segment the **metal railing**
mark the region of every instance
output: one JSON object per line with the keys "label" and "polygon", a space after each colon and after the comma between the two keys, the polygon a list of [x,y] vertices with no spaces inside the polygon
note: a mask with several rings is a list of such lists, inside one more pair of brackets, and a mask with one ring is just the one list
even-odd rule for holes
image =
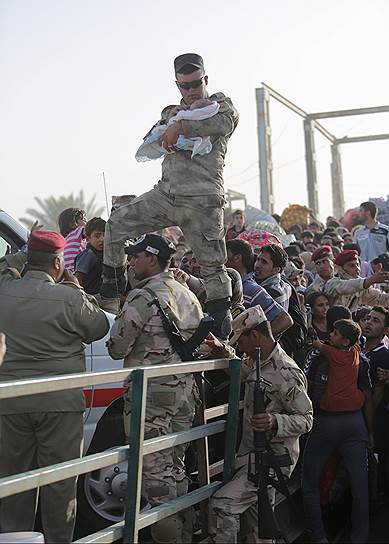
{"label": "metal railing", "polygon": [[[205,459],[205,484],[192,492],[140,514],[140,506],[143,456],[155,452],[181,444],[203,439],[225,431],[225,451],[223,471],[223,482],[230,480],[233,474],[239,414],[240,372],[240,360],[217,359],[219,360],[186,362],[173,365],[158,365],[143,367],[127,368],[123,370],[73,374],[41,379],[20,380],[0,383],[0,399],[64,390],[111,383],[126,379],[131,375],[133,399],[129,437],[130,446],[121,446],[99,453],[0,479],[0,498],[33,489],[127,460],[128,464],[127,498],[125,520],[77,541],[79,543],[108,543],[123,538],[124,543],[137,543],[139,530],[207,499],[222,485],[220,482],[210,483],[208,458]],[[202,420],[206,421],[227,412],[227,420],[203,424],[188,430],[159,437],[143,440],[146,403],[147,380],[172,375],[193,374],[229,368],[230,382],[228,407],[206,409]]]}

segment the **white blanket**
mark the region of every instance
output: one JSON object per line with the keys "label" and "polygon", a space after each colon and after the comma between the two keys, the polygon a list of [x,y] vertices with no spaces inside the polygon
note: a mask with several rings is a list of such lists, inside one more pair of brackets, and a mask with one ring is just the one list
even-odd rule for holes
{"label": "white blanket", "polygon": [[[191,110],[181,110],[164,125],[157,125],[146,138],[136,153],[135,157],[138,162],[143,162],[160,158],[165,156],[167,152],[158,142],[169,126],[181,120],[202,120],[210,118],[217,114],[220,107],[217,102],[213,102],[208,106]],[[182,135],[179,135],[177,142],[174,146],[179,150],[188,150],[192,151],[191,158],[198,154],[202,155],[210,153],[212,149],[212,144],[209,137],[204,137],[186,138]]]}

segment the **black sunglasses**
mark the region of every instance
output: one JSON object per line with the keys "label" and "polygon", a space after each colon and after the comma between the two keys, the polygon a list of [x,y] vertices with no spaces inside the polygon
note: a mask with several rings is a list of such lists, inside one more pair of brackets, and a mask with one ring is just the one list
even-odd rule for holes
{"label": "black sunglasses", "polygon": [[176,81],[177,86],[181,89],[186,90],[188,90],[192,88],[196,88],[200,86],[202,84],[203,78],[206,76],[202,76],[200,79],[188,82],[180,82]]}

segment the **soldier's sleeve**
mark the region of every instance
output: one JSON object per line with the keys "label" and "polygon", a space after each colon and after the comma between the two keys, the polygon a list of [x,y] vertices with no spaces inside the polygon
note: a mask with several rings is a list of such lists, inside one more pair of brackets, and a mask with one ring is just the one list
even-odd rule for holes
{"label": "soldier's sleeve", "polygon": [[324,289],[324,292],[330,296],[343,295],[348,295],[353,294],[360,291],[364,289],[364,278],[350,279],[349,280],[338,278],[334,278],[326,282]]}
{"label": "soldier's sleeve", "polygon": [[153,310],[148,306],[147,301],[143,296],[140,295],[125,303],[122,310],[117,316],[111,329],[110,338],[108,345],[108,349],[110,356],[114,359],[122,359],[130,354],[137,339],[142,333],[143,328],[153,314]]}
{"label": "soldier's sleeve", "polygon": [[225,97],[222,93],[218,93],[210,97],[219,103],[220,107],[219,112],[211,118],[202,120],[181,120],[184,136],[188,138],[214,136],[212,137],[230,136],[233,132],[238,124],[239,116],[237,111],[229,98]]}
{"label": "soldier's sleeve", "polygon": [[362,303],[368,306],[373,306],[377,305],[382,306],[388,308],[389,306],[389,293],[385,293],[376,288],[370,287],[364,291],[362,298]]}
{"label": "soldier's sleeve", "polygon": [[14,277],[15,277],[15,273],[11,271],[15,271],[20,274],[25,266],[27,260],[27,256],[26,252],[22,251],[18,251],[17,253],[13,254],[6,255],[0,259],[0,273],[7,275],[8,273]]}
{"label": "soldier's sleeve", "polygon": [[301,370],[292,368],[287,368],[280,371],[285,379],[285,384],[281,391],[283,409],[283,413],[273,413],[277,420],[277,429],[276,436],[279,437],[299,436],[310,431],[313,423],[313,410],[311,401],[308,396],[306,379]]}
{"label": "soldier's sleeve", "polygon": [[109,321],[104,311],[99,306],[95,297],[84,292],[84,290],[77,285],[71,282],[63,282],[71,288],[78,290],[78,306],[74,316],[76,329],[83,342],[87,344],[102,338],[109,332]]}

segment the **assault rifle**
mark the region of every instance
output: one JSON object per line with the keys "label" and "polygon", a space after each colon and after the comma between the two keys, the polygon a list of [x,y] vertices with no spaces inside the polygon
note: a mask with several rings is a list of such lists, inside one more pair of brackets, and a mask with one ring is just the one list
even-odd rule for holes
{"label": "assault rifle", "polygon": [[[268,486],[272,486],[289,500],[290,495],[281,467],[291,466],[292,462],[289,453],[281,455],[276,455],[273,451],[270,445],[265,432],[254,431],[254,450],[249,454],[248,471],[248,478],[250,482],[254,483],[257,488],[257,492],[258,500],[257,504],[258,512],[258,534],[260,539],[276,539],[282,536],[268,494]],[[261,376],[260,357],[260,348],[256,348],[256,378],[254,381],[254,407],[253,414],[258,414],[265,413],[265,390],[272,385]],[[252,464],[254,465],[254,471],[252,471]],[[251,462],[254,455],[254,463]]]}
{"label": "assault rifle", "polygon": [[178,354],[183,361],[192,361],[200,358],[196,351],[197,349],[209,333],[212,328],[214,321],[213,317],[207,316],[202,318],[198,327],[192,336],[187,340],[185,340],[176,324],[162,307],[158,298],[157,298],[153,292],[154,297],[152,301],[148,303],[148,306],[156,305],[161,318],[164,330],[168,337],[173,348]]}

